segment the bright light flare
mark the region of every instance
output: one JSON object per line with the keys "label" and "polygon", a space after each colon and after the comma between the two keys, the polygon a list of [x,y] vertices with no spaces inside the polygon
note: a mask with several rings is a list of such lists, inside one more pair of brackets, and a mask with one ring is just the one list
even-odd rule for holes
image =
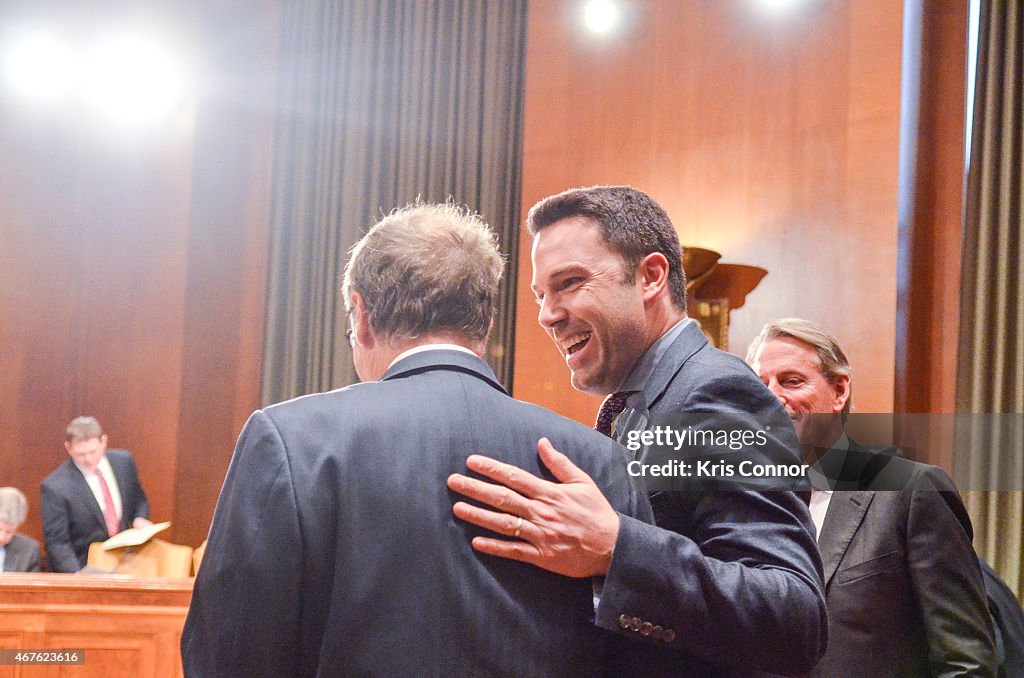
{"label": "bright light flare", "polygon": [[188,78],[178,59],[167,49],[153,41],[133,36],[119,36],[100,41],[89,53],[84,61],[82,73],[82,90],[98,113],[113,122],[128,124],[146,123],[172,115],[183,107],[186,94]]}
{"label": "bright light flare", "polygon": [[74,58],[71,48],[56,36],[43,32],[26,32],[11,39],[3,56],[3,68],[5,77],[15,91],[24,98],[36,101],[53,101],[66,95],[72,87],[75,73]]}
{"label": "bright light flare", "polygon": [[793,10],[804,3],[804,0],[758,0],[759,4],[767,10],[776,13],[781,13]]}
{"label": "bright light flare", "polygon": [[608,33],[618,26],[621,19],[621,9],[611,0],[591,0],[584,6],[584,23],[590,31],[600,34]]}

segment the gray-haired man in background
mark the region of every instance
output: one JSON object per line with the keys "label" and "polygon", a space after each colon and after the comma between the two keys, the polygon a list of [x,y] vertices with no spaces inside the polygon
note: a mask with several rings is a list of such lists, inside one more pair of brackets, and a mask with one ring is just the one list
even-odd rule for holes
{"label": "gray-haired man in background", "polygon": [[37,572],[40,568],[40,548],[38,542],[28,536],[20,534],[17,531],[27,517],[27,500],[21,491],[13,487],[1,487],[0,492],[0,572]]}
{"label": "gray-haired man in background", "polygon": [[[823,557],[829,624],[829,646],[812,675],[829,678],[891,676],[995,676],[994,643],[981,571],[972,544],[973,532],[969,516],[951,479],[941,468],[866,449],[844,434],[844,418],[851,408],[852,369],[836,339],[817,323],[788,317],[766,325],[750,347],[747,360],[793,419],[807,456],[806,460],[826,482],[812,492],[811,511]],[[906,490],[891,485],[895,477]]]}

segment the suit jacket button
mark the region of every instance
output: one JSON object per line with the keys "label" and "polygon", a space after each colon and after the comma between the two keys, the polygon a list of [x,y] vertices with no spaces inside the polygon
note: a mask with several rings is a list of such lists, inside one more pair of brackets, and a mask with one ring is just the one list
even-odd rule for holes
{"label": "suit jacket button", "polygon": [[618,619],[618,623],[621,629],[625,630],[629,628],[630,624],[630,617],[622,613]]}
{"label": "suit jacket button", "polygon": [[670,643],[675,639],[676,635],[675,631],[670,629],[666,629],[664,633],[664,638],[665,642]]}
{"label": "suit jacket button", "polygon": [[664,630],[661,625],[654,626],[651,634],[654,639],[659,640],[663,640]]}
{"label": "suit jacket button", "polygon": [[652,623],[648,622],[644,622],[641,626],[640,631],[641,636],[650,636],[654,628]]}
{"label": "suit jacket button", "polygon": [[630,630],[635,631],[633,632],[639,631],[642,622],[640,618],[634,617],[630,620],[630,624],[629,626]]}

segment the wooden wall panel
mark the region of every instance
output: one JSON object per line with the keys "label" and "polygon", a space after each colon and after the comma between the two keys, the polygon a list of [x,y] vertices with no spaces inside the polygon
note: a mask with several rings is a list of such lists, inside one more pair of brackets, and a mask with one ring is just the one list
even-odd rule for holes
{"label": "wooden wall panel", "polygon": [[[73,14],[77,30],[98,32],[114,18],[126,20],[145,7],[151,24],[172,33],[199,66],[201,87],[196,107],[170,125],[129,135],[111,126],[97,127],[86,111],[68,107],[56,110],[30,109],[0,88],[0,338],[0,426],[7,433],[0,445],[0,483],[19,486],[29,497],[30,513],[23,532],[41,539],[38,483],[67,457],[62,446],[64,428],[71,417],[88,413],[97,416],[109,433],[111,445],[132,449],[156,519],[174,522],[167,539],[195,546],[204,538],[235,439],[248,414],[259,405],[271,149],[277,3],[92,3],[90,11],[72,0],[52,0],[41,16],[55,21]],[[5,8],[5,19],[14,20],[33,3],[20,1]]]}
{"label": "wooden wall panel", "polygon": [[[769,16],[748,0],[657,0],[623,3],[629,16],[625,32],[612,36],[593,36],[583,30],[578,2],[537,0],[530,5],[524,133],[523,213],[538,199],[569,187],[602,183],[627,183],[648,192],[667,209],[685,243],[719,250],[724,261],[762,266],[770,273],[732,317],[730,349],[740,355],[766,320],[796,314],[821,322],[836,333],[856,367],[856,408],[861,411],[891,411],[893,401],[897,225],[897,197],[902,3],[898,0],[841,1],[805,4],[805,11]],[[530,284],[529,240],[524,238],[520,258],[516,338],[515,395],[591,424],[598,400],[570,391],[567,368],[538,326]]]}
{"label": "wooden wall panel", "polygon": [[955,408],[959,321],[961,252],[963,236],[965,155],[966,73],[969,4],[955,0],[908,0],[913,30],[908,32],[908,65],[904,79],[907,125],[901,181],[901,258],[898,308],[896,370],[896,409],[907,412],[953,412]]}
{"label": "wooden wall panel", "polygon": [[[266,291],[265,282],[270,213],[271,156],[275,107],[264,103],[275,101],[276,33],[277,17],[276,0],[266,0],[241,7],[205,6],[200,37],[212,61],[222,65],[218,99],[210,100],[197,114],[196,156],[189,239],[189,260],[178,445],[179,458],[175,480],[176,542],[197,546],[205,539],[238,433],[251,412],[259,406]],[[229,27],[234,39],[223,39]]]}
{"label": "wooden wall panel", "polygon": [[16,246],[2,249],[0,324],[5,328],[0,345],[0,364],[17,366],[0,377],[0,387],[7,396],[0,403],[0,424],[9,432],[0,455],[0,475],[5,483],[18,486],[29,496],[31,515],[24,532],[39,537],[38,487],[42,478],[67,458],[63,445],[63,430],[70,419],[81,414],[97,415],[110,435],[110,445],[133,450],[156,518],[170,518],[173,486],[164,470],[175,458],[185,277],[191,152],[190,130],[179,126],[130,147],[98,134],[70,116],[28,120],[7,98],[0,105],[0,222]]}
{"label": "wooden wall panel", "polygon": [[157,579],[139,579],[121,576],[47,574],[7,574],[0,578],[0,647],[18,649],[84,650],[84,662],[77,664],[0,666],[0,675],[32,677],[56,676],[110,678],[174,678],[183,675],[179,646],[192,588],[192,581],[173,582]]}

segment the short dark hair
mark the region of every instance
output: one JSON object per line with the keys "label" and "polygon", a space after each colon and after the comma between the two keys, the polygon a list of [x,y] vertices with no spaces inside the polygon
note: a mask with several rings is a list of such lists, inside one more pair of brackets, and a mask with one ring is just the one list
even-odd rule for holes
{"label": "short dark hair", "polygon": [[662,253],[670,263],[668,283],[672,302],[681,311],[686,311],[686,282],[682,262],[682,250],[677,233],[665,210],[645,193],[628,186],[593,186],[571,189],[546,198],[535,204],[528,213],[526,225],[531,235],[535,236],[543,229],[561,220],[574,217],[587,218],[597,224],[607,245],[623,259],[625,265],[626,283],[633,283],[636,268],[644,257],[654,252]]}
{"label": "short dark hair", "polygon": [[86,440],[102,437],[103,433],[102,427],[96,418],[92,416],[79,416],[72,420],[67,426],[65,440],[71,443],[82,440]]}
{"label": "short dark hair", "polygon": [[452,203],[440,204],[414,204],[394,211],[379,222],[353,247],[345,270],[342,290],[347,310],[352,290],[359,292],[365,301],[371,328],[388,338],[416,338],[425,334],[445,331],[454,332],[478,342],[486,339],[494,316],[504,262],[498,249],[496,236],[480,216]]}

